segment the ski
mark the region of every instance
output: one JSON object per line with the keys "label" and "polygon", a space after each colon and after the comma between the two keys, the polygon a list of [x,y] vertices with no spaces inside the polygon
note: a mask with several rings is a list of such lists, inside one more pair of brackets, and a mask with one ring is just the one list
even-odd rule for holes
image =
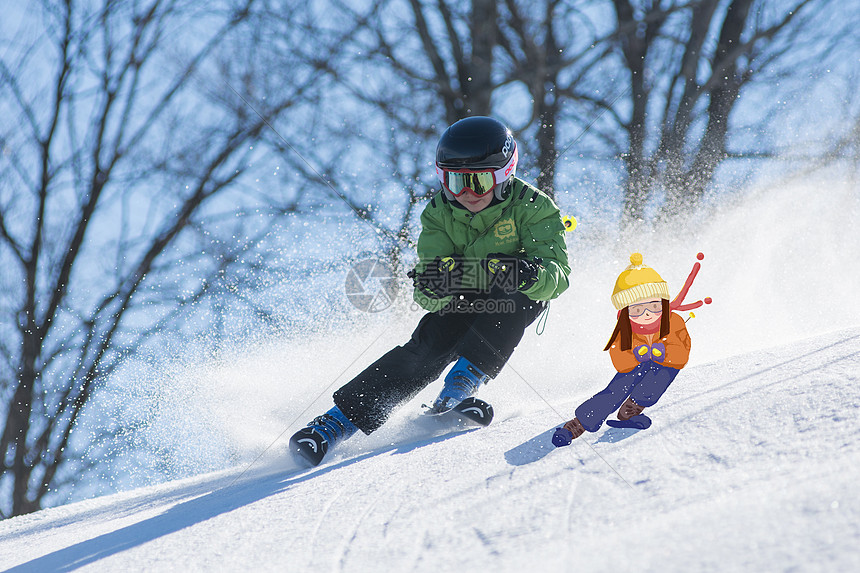
{"label": "ski", "polygon": [[423,414],[431,416],[453,416],[465,419],[473,423],[483,426],[488,426],[492,421],[494,414],[493,407],[487,402],[478,398],[472,397],[468,397],[451,408],[444,409],[435,409],[432,407],[428,407]]}
{"label": "ski", "polygon": [[314,466],[319,465],[328,450],[328,441],[319,433],[310,428],[302,428],[291,437],[289,443],[291,451],[295,460]]}
{"label": "ski", "polygon": [[617,428],[648,429],[651,425],[651,419],[644,414],[640,414],[625,420],[619,420],[611,419],[606,421],[607,425]]}
{"label": "ski", "polygon": [[493,407],[486,401],[473,397],[469,397],[464,400],[454,407],[453,411],[463,417],[481,426],[488,426],[492,421],[494,414]]}

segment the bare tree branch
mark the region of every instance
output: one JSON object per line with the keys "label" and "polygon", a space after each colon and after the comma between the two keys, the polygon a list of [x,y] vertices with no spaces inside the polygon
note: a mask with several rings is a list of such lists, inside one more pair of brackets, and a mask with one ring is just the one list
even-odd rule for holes
{"label": "bare tree branch", "polygon": [[[16,379],[4,387],[0,444],[0,480],[9,496],[0,500],[3,515],[17,515],[39,508],[46,494],[63,482],[58,472],[77,455],[71,444],[78,420],[99,389],[129,355],[182,315],[184,304],[163,294],[156,311],[143,320],[140,299],[159,300],[141,291],[155,292],[153,281],[169,281],[182,257],[167,258],[170,252],[184,249],[182,239],[201,227],[209,229],[206,214],[220,197],[235,191],[248,172],[253,145],[272,124],[309,98],[308,83],[286,81],[253,113],[229,76],[211,76],[208,84],[202,82],[219,53],[242,43],[249,49],[262,40],[252,34],[253,0],[227,11],[209,37],[185,38],[198,46],[174,74],[165,73],[167,63],[177,61],[178,50],[165,44],[168,28],[195,8],[181,3],[153,0],[130,7],[107,0],[99,9],[66,1],[63,14],[43,11],[57,22],[46,27],[56,49],[31,52],[44,68],[52,68],[50,90],[45,90],[45,77],[34,77],[25,67],[0,59],[1,88],[21,111],[21,125],[37,136],[15,147],[13,168],[18,176],[0,182],[0,246],[6,245],[22,281],[12,281],[13,272],[2,274],[3,287],[19,294],[0,299],[0,329],[16,333],[19,344],[2,343],[3,356]],[[200,264],[223,270],[241,259],[229,253],[244,246],[235,243],[216,256],[204,254]],[[248,80],[239,90],[254,89],[253,67],[236,61],[231,67],[241,65]],[[202,281],[190,298],[196,301],[211,294],[211,283]],[[188,103],[206,110],[201,114],[186,113]],[[104,269],[102,254],[116,262],[113,268]],[[12,134],[3,132],[0,141],[7,141]]]}

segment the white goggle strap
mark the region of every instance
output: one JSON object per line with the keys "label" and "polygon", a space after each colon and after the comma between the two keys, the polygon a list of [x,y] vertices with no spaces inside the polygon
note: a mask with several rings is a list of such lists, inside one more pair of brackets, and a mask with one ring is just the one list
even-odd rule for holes
{"label": "white goggle strap", "polygon": [[498,170],[494,171],[494,179],[497,184],[501,184],[515,174],[518,161],[518,149],[515,145],[513,154],[505,166]]}
{"label": "white goggle strap", "polygon": [[437,177],[440,181],[440,183],[442,183],[444,189],[444,182],[445,176],[443,170],[440,168],[438,164],[435,164],[435,168]]}

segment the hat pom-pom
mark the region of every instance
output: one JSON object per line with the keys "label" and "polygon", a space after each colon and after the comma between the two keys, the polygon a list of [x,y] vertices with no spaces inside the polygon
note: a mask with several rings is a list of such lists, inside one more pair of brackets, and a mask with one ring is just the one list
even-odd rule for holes
{"label": "hat pom-pom", "polygon": [[635,267],[637,267],[641,266],[643,262],[643,258],[642,254],[637,252],[638,253],[632,253],[630,256],[630,260],[631,264]]}

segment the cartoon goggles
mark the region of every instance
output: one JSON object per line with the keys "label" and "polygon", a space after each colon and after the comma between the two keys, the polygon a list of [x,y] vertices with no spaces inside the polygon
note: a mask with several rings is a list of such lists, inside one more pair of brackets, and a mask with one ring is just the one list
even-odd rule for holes
{"label": "cartoon goggles", "polygon": [[637,317],[643,315],[646,311],[650,311],[653,314],[657,314],[662,312],[663,303],[662,299],[659,301],[649,302],[629,305],[628,310],[630,317]]}
{"label": "cartoon goggles", "polygon": [[515,147],[514,152],[506,165],[499,170],[445,169],[436,164],[436,173],[445,189],[458,198],[468,189],[476,196],[481,197],[489,193],[498,184],[507,180],[515,170],[519,153]]}

